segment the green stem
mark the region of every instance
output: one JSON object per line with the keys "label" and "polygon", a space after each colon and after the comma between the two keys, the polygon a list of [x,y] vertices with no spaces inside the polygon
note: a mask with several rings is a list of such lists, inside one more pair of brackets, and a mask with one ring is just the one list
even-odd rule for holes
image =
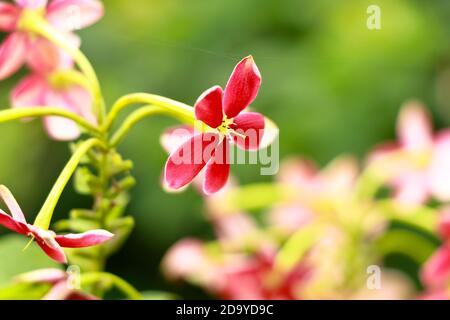
{"label": "green stem", "polygon": [[163,114],[166,110],[162,108],[154,106],[148,106],[138,110],[134,112],[128,117],[124,121],[121,126],[115,133],[112,137],[110,141],[110,147],[116,147],[121,142],[129,131],[139,122],[145,118],[151,116],[158,114]]}
{"label": "green stem", "polygon": [[103,280],[108,280],[112,282],[116,287],[118,289],[124,293],[127,297],[133,300],[142,300],[143,298],[139,291],[126,281],[123,279],[113,274],[105,272],[90,272],[82,275],[81,278],[81,282],[82,286],[86,286],[97,283]]}
{"label": "green stem", "polygon": [[84,128],[95,135],[101,134],[100,133],[99,129],[89,122],[83,118],[74,113],[61,108],[49,107],[32,107],[28,108],[24,108],[8,109],[0,111],[0,123],[5,122],[12,121],[20,119],[37,117],[56,116],[63,117],[74,121],[80,126]]}
{"label": "green stem", "polygon": [[92,92],[94,96],[94,104],[97,109],[96,111],[99,123],[102,123],[105,116],[105,105],[99,81],[95,71],[88,59],[86,57],[78,48],[67,41],[66,37],[53,28],[48,22],[33,11],[25,11],[19,23],[19,29],[38,34],[46,38],[67,52],[77,64],[92,86]]}
{"label": "green stem", "polygon": [[143,93],[136,93],[123,96],[114,104],[106,119],[102,128],[101,129],[105,132],[109,130],[120,112],[127,107],[136,104],[146,104],[156,106],[164,109],[166,113],[176,117],[189,125],[194,125],[195,121],[194,110],[191,106],[182,103],[168,98],[156,95]]}
{"label": "green stem", "polygon": [[40,211],[36,218],[34,225],[44,229],[48,229],[50,225],[53,214],[59,199],[63,191],[84,155],[92,148],[96,146],[103,147],[104,143],[99,140],[95,138],[91,138],[80,145],[64,168],[54,185]]}

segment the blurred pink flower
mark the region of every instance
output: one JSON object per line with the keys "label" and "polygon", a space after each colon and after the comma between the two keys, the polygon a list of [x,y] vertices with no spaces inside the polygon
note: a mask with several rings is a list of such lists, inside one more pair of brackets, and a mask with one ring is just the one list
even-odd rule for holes
{"label": "blurred pink flower", "polygon": [[399,142],[384,144],[377,148],[370,158],[371,164],[378,164],[380,173],[388,176],[389,183],[395,189],[395,197],[404,204],[420,204],[433,197],[441,201],[446,201],[450,200],[450,156],[450,130],[444,130],[437,134],[433,135],[430,117],[424,107],[415,101],[407,104],[402,108],[397,127]]}
{"label": "blurred pink flower", "polygon": [[291,233],[311,222],[316,214],[317,206],[317,202],[325,203],[334,199],[341,201],[352,194],[358,174],[358,166],[355,159],[348,157],[341,157],[329,164],[325,169],[321,171],[310,161],[300,158],[292,158],[284,161],[280,169],[277,179],[280,184],[290,188],[294,191],[296,196],[292,200],[277,206],[269,212],[268,219],[269,224],[287,233]]}
{"label": "blurred pink flower", "polygon": [[[11,94],[11,99],[13,107],[17,108],[28,107],[45,107],[45,106],[65,109],[81,116],[92,123],[97,123],[92,110],[92,98],[88,90],[78,84],[68,83],[60,85],[53,83],[51,74],[41,74],[35,73],[24,78],[13,90]],[[63,141],[77,139],[80,135],[80,130],[75,122],[65,118],[54,116],[48,116],[43,118],[44,126],[49,136],[54,139]]]}
{"label": "blurred pink flower", "polygon": [[275,268],[275,249],[267,247],[251,254],[227,252],[208,252],[208,246],[197,240],[187,239],[179,242],[170,249],[163,261],[163,269],[168,278],[174,280],[184,280],[200,286],[215,295],[223,299],[237,300],[298,299],[298,289],[306,280],[309,274],[307,268],[300,264],[296,266],[290,271],[285,273]]}
{"label": "blurred pink flower", "polygon": [[75,289],[70,287],[69,279],[69,275],[65,272],[59,269],[50,269],[42,269],[29,272],[18,276],[15,280],[20,283],[41,284],[50,284],[51,288],[41,300],[98,300],[98,298],[94,296]]}
{"label": "blurred pink flower", "polygon": [[264,251],[230,265],[225,268],[223,286],[219,289],[218,293],[221,298],[232,300],[293,300],[302,298],[299,295],[300,288],[309,277],[309,271],[303,264],[299,264],[290,271],[285,273],[275,268],[275,252],[268,251]]}
{"label": "blurred pink flower", "polygon": [[[62,50],[57,47],[47,40],[43,38],[20,29],[20,22],[23,12],[27,11],[34,11],[40,14],[55,28],[64,33],[89,26],[99,20],[103,14],[103,6],[101,2],[96,0],[51,0],[47,6],[47,0],[15,0],[16,5],[0,1],[0,31],[10,33],[0,46],[0,80],[4,79],[10,76],[20,69],[26,63],[34,72],[41,73],[47,73],[55,70],[58,66],[58,57],[63,55]],[[67,36],[73,38],[72,33]]]}
{"label": "blurred pink flower", "polygon": [[27,223],[24,215],[19,205],[9,190],[4,186],[0,186],[0,198],[4,201],[12,216],[11,216],[0,210],[0,224],[13,231],[28,237],[32,237],[46,254],[51,258],[60,263],[66,263],[67,259],[62,247],[69,248],[77,248],[88,247],[100,244],[111,239],[114,235],[105,230],[92,230],[84,233],[78,234],[57,235],[52,231],[43,229]]}
{"label": "blurred pink flower", "polygon": [[422,281],[426,286],[426,287],[431,289],[442,288],[446,288],[450,283],[450,244],[445,244],[440,248],[438,249],[424,265],[422,269],[421,276]]}
{"label": "blurred pink flower", "polygon": [[195,108],[196,118],[214,130],[194,135],[170,155],[165,168],[165,182],[171,189],[180,189],[188,184],[206,167],[203,190],[207,194],[211,194],[220,190],[227,182],[230,169],[229,151],[230,145],[229,139],[241,148],[247,150],[253,150],[258,149],[262,138],[265,125],[265,118],[258,113],[248,112],[241,112],[253,102],[257,95],[261,82],[261,77],[253,58],[249,56],[238,63],[233,72],[224,91],[218,85],[204,92],[196,103]]}

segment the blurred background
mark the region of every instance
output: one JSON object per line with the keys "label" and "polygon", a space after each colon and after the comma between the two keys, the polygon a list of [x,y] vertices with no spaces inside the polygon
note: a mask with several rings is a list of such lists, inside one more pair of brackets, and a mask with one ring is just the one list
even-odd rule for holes
{"label": "blurred background", "polygon": [[[394,138],[396,116],[401,104],[412,98],[420,99],[428,105],[439,127],[450,125],[450,2],[446,0],[423,1],[389,0],[302,1],[298,0],[263,1],[259,0],[189,0],[106,0],[106,16],[101,22],[80,33],[83,40],[82,48],[97,70],[109,105],[123,94],[140,91],[159,94],[192,104],[204,90],[216,84],[224,86],[235,64],[243,57],[252,54],[263,75],[263,87],[253,107],[274,120],[281,129],[280,146],[281,158],[291,155],[305,155],[323,165],[342,153],[352,153],[362,158],[376,143]],[[170,291],[189,298],[207,297],[199,290],[168,283],[160,273],[160,261],[165,251],[178,240],[187,236],[209,239],[213,231],[204,217],[201,197],[191,189],[179,195],[166,194],[160,187],[159,180],[167,156],[159,144],[159,136],[163,129],[176,122],[163,118],[153,118],[145,121],[135,128],[121,147],[123,154],[135,162],[134,174],[138,179],[138,185],[132,191],[132,201],[127,211],[136,218],[136,228],[123,250],[109,261],[108,270],[123,277],[140,289]],[[50,141],[44,134],[40,120],[29,123],[0,124],[0,182],[12,190],[30,219],[40,207],[57,176],[70,155],[67,144]],[[0,229],[0,286],[8,282],[13,275],[38,267],[52,265],[43,253],[32,249],[22,254],[25,239],[20,240]],[[64,217],[72,207],[90,207],[89,199],[76,195],[70,186],[64,194],[55,218]],[[261,177],[257,166],[235,166],[233,170],[241,184],[269,180],[271,177]],[[382,12],[382,30],[372,32],[366,28],[367,8],[370,4],[380,5]],[[21,75],[0,84],[0,106],[7,109],[9,92]]]}

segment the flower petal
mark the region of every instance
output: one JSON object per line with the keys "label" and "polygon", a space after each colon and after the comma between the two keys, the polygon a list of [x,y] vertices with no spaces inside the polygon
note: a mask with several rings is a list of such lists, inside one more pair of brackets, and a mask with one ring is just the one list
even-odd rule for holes
{"label": "flower petal", "polygon": [[264,135],[265,121],[264,117],[261,114],[252,112],[246,112],[239,115],[234,119],[234,123],[229,127],[239,134],[233,135],[233,139],[236,144],[241,148],[245,150],[256,150],[259,148],[263,135]]}
{"label": "flower petal", "polygon": [[90,26],[99,20],[104,15],[104,9],[101,1],[93,0],[54,0],[48,6],[46,18],[52,25],[61,31],[69,31],[78,30]]}
{"label": "flower petal", "polygon": [[404,174],[396,179],[393,183],[395,191],[395,199],[404,205],[412,206],[424,203],[429,197],[429,193],[426,176],[425,176],[420,173],[413,172],[409,172]]}
{"label": "flower petal", "polygon": [[29,41],[31,42],[28,47],[27,58],[27,62],[31,69],[36,72],[40,74],[47,74],[55,70],[59,67],[61,54],[60,49],[48,40],[41,37],[37,37]]}
{"label": "flower petal", "polygon": [[[70,141],[75,139],[80,136],[80,130],[75,122],[66,118],[50,116],[51,117],[45,117],[44,122],[46,130],[50,137],[56,140],[63,141]],[[52,90],[47,90],[45,97],[45,105],[56,107],[60,107],[69,111],[76,112],[76,106],[72,105],[71,102],[66,99],[63,92]]]}
{"label": "flower petal", "polygon": [[44,105],[44,101],[43,99],[47,89],[48,89],[47,85],[45,81],[41,76],[37,75],[30,75],[21,80],[17,86],[13,90],[11,94],[11,100],[12,106],[16,108],[40,106]]}
{"label": "flower petal", "polygon": [[20,10],[18,7],[6,2],[0,1],[0,31],[8,32],[12,32],[15,28],[18,19],[20,15]]}
{"label": "flower petal", "polygon": [[160,138],[160,143],[165,150],[169,153],[173,152],[177,149],[184,143],[194,136],[194,130],[192,127],[185,125],[187,126],[179,126],[170,128],[164,131]]}
{"label": "flower petal", "polygon": [[430,185],[431,191],[434,197],[439,200],[445,202],[450,200],[450,165],[449,167],[450,159],[450,129],[442,132],[437,136],[434,148],[433,160],[429,169],[429,173]]}
{"label": "flower petal", "polygon": [[50,116],[44,118],[44,123],[47,134],[53,139],[59,141],[71,141],[77,139],[80,135],[80,131],[76,123],[66,118]]}
{"label": "flower petal", "polygon": [[195,115],[197,119],[205,123],[212,128],[218,128],[222,123],[224,115],[223,116],[222,104],[223,92],[221,86],[214,86],[206,91],[200,96],[195,105]]}
{"label": "flower petal", "polygon": [[76,85],[72,85],[65,89],[62,93],[65,100],[71,106],[74,111],[80,115],[85,119],[94,124],[96,124],[97,120],[94,114],[93,109],[92,97],[88,90],[83,87]]}
{"label": "flower petal", "polygon": [[42,8],[46,6],[48,1],[46,0],[15,0],[16,3],[23,8],[32,9]]}
{"label": "flower petal", "polygon": [[204,181],[203,186],[203,191],[206,195],[210,195],[215,193],[222,189],[225,185],[228,180],[230,170],[229,147],[230,149],[229,143],[227,139],[223,139],[223,142],[216,148],[214,156],[208,163],[206,168]]}
{"label": "flower petal", "polygon": [[23,223],[26,224],[26,220],[22,211],[19,205],[14,197],[8,188],[2,185],[0,185],[0,197],[5,203],[14,219],[15,220]]}
{"label": "flower petal", "polygon": [[42,269],[29,272],[20,275],[14,278],[17,282],[32,283],[55,283],[66,279],[68,275],[66,272],[60,269],[52,268]]}
{"label": "flower petal", "polygon": [[56,243],[52,243],[52,245],[50,245],[46,242],[41,239],[37,238],[36,237],[36,242],[47,255],[48,256],[54,260],[59,263],[67,263],[67,259],[65,254],[62,248]]}
{"label": "flower petal", "polygon": [[413,151],[421,151],[432,146],[432,127],[430,117],[424,106],[417,102],[410,102],[403,107],[399,117],[398,128],[398,134],[401,144],[406,148]]}
{"label": "flower petal", "polygon": [[208,269],[209,263],[203,247],[203,243],[195,239],[185,239],[175,244],[166,254],[162,263],[163,270],[166,276],[167,277],[172,280],[177,280],[192,277],[198,275],[202,275],[202,269]]}
{"label": "flower petal", "polygon": [[105,230],[93,230],[84,233],[78,234],[57,235],[55,238],[56,242],[61,246],[67,248],[80,248],[94,246],[100,244],[109,240],[115,235]]}
{"label": "flower petal", "polygon": [[261,83],[261,76],[252,56],[250,56],[243,59],[235,68],[229,80],[224,93],[223,105],[225,113],[230,119],[235,117],[243,110],[251,104],[255,99],[258,93]]}
{"label": "flower petal", "polygon": [[26,58],[27,44],[27,38],[25,34],[16,32],[9,35],[0,46],[0,81],[10,76],[16,72],[24,63]]}
{"label": "flower petal", "polygon": [[1,210],[0,211],[0,225],[1,225],[8,229],[21,234],[26,235],[29,233],[29,229],[27,225],[21,222],[14,219],[10,216]]}
{"label": "flower petal", "polygon": [[427,287],[431,288],[435,288],[441,286],[450,278],[450,248],[448,245],[437,250],[432,256],[425,264],[422,270],[421,274],[421,278],[423,282]]}
{"label": "flower petal", "polygon": [[165,167],[165,179],[167,186],[173,189],[179,189],[188,184],[194,179],[205,166],[207,162],[211,159],[214,154],[214,151],[220,141],[220,135],[213,133],[202,133],[194,136],[186,142],[170,155]]}

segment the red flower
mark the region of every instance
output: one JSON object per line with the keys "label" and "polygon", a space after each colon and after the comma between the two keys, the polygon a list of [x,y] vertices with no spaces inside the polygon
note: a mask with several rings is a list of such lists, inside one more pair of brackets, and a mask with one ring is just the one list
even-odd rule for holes
{"label": "red flower", "polygon": [[30,224],[28,224],[20,207],[8,189],[4,186],[0,186],[0,197],[6,204],[12,215],[11,216],[0,210],[0,224],[9,229],[23,235],[32,237],[47,255],[51,258],[60,263],[66,263],[67,259],[62,247],[69,248],[77,248],[88,247],[100,244],[112,238],[115,235],[105,230],[92,230],[88,232],[78,234],[56,235],[52,230],[46,230]]}
{"label": "red flower", "polygon": [[194,135],[169,156],[165,169],[165,179],[167,186],[173,189],[180,189],[188,184],[206,167],[203,190],[207,194],[211,194],[220,190],[226,183],[228,179],[230,168],[229,150],[231,141],[244,150],[255,150],[259,148],[265,126],[265,119],[260,113],[246,112],[241,112],[255,100],[261,83],[261,77],[253,58],[249,56],[241,61],[235,68],[224,91],[219,86],[215,86],[203,93],[195,104],[195,117],[209,128],[206,132]]}

